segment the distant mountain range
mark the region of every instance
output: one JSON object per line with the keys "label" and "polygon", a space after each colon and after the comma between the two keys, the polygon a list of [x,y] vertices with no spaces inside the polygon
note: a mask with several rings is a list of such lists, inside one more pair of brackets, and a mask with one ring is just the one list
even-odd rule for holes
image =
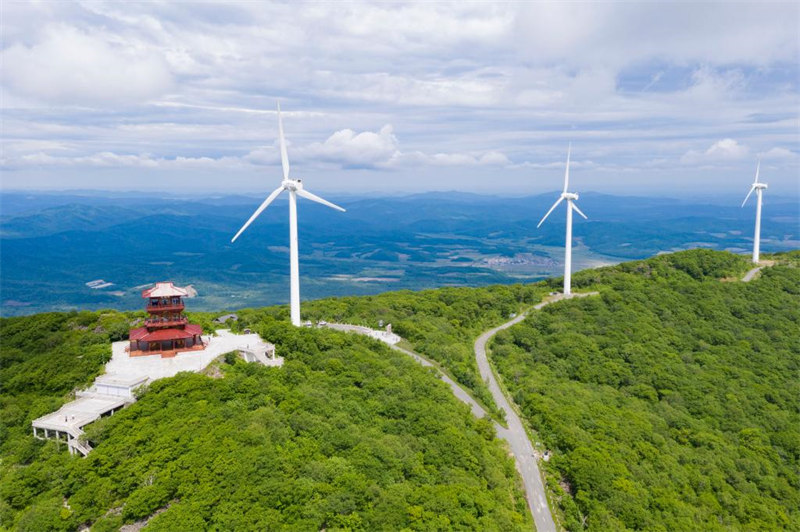
{"label": "distant mountain range", "polygon": [[[229,240],[260,202],[259,198],[240,196],[190,197],[136,193],[49,194],[15,192],[2,194],[0,224],[0,262],[3,316],[44,311],[91,308],[135,309],[141,307],[140,286],[167,279],[194,286],[200,295],[189,304],[193,310],[224,309],[284,303],[288,300],[288,217],[286,200],[278,199],[234,245]],[[349,209],[345,215],[303,200],[298,206],[301,262],[301,292],[304,299],[376,293],[388,290],[509,283],[561,274],[564,219],[557,213],[537,230],[536,225],[556,194],[517,198],[506,198],[459,193],[429,193],[402,197],[370,198],[331,198]],[[578,202],[590,220],[575,220],[575,269],[646,257],[662,252],[696,247],[745,252],[751,247],[754,209],[659,198],[634,198],[585,193]],[[762,249],[767,252],[800,248],[800,213],[797,201],[765,196]],[[106,281],[97,289],[85,284],[99,280]]]}

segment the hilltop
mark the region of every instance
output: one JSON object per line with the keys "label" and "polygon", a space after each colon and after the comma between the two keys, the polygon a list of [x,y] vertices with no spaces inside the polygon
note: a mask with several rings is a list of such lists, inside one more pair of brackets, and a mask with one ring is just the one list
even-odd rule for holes
{"label": "hilltop", "polygon": [[[109,341],[123,337],[130,321],[140,314],[113,311],[41,314],[0,320],[3,431],[0,516],[5,528],[72,530],[91,523],[96,531],[117,529],[121,524],[148,519],[148,529],[221,527],[268,528],[279,523],[298,528],[402,529],[531,529],[516,470],[488,419],[476,420],[440,380],[405,356],[368,339],[324,329],[291,329],[285,306],[241,310],[233,329],[251,328],[275,344],[286,361],[283,370],[220,362],[210,375],[184,374],[154,383],[133,406],[89,428],[95,449],[86,459],[72,458],[53,444],[30,437],[30,419],[54,409],[99,372],[110,353]],[[553,303],[495,337],[489,355],[536,438],[552,458],[544,464],[548,496],[560,523],[568,529],[794,529],[799,523],[797,375],[800,364],[800,253],[774,255],[777,263],[746,284],[739,280],[750,267],[747,258],[722,251],[692,250],[575,274],[575,291],[598,291],[596,296]],[[535,305],[559,286],[558,278],[534,284],[392,292],[373,296],[333,298],[303,304],[304,318],[377,326],[380,319],[473,394],[497,420],[503,421],[477,371],[471,344],[480,333]],[[214,314],[194,313],[191,318],[209,328]]]}
{"label": "hilltop", "polygon": [[564,524],[571,530],[789,530],[800,529],[800,418],[797,407],[800,386],[800,253],[781,255],[778,265],[762,270],[758,279],[747,283],[739,281],[750,264],[736,255],[694,250],[577,274],[575,283],[583,290],[598,290],[600,295],[561,302],[530,315],[524,322],[497,335],[492,351],[494,362],[522,412],[552,456],[546,466],[550,491],[565,515]]}

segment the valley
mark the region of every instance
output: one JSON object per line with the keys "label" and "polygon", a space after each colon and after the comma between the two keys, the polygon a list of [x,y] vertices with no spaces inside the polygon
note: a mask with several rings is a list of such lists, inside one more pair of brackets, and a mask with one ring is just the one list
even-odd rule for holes
{"label": "valley", "polygon": [[[258,200],[242,197],[201,197],[184,199],[177,203],[139,193],[126,196],[4,193],[0,221],[0,267],[3,271],[0,312],[5,316],[57,310],[113,308],[131,310],[138,308],[140,287],[168,278],[197,290],[192,308],[210,310],[281,304],[288,301],[288,231],[285,202],[277,200],[235,245],[229,240]],[[446,204],[438,193],[371,199],[334,198],[348,208],[348,213],[329,213],[325,207],[304,203],[299,227],[302,295],[309,300],[335,296],[374,294],[389,290],[416,290],[447,286],[479,286],[538,281],[563,271],[563,221],[556,215],[537,231],[537,219],[549,200],[548,195],[514,199],[464,194],[449,195]],[[587,193],[581,200],[590,218],[576,223],[575,269],[591,268],[702,245],[716,249],[745,253],[751,245],[751,215],[737,206],[706,205],[645,197],[635,204],[626,198]],[[798,204],[789,200],[772,204],[764,223],[764,248],[770,252],[798,247]]]}

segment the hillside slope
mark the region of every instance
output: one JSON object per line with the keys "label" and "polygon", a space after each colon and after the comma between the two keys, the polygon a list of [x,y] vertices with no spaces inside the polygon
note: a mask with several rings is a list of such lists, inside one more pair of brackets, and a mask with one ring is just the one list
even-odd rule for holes
{"label": "hillside slope", "polygon": [[[87,523],[102,531],[154,515],[147,528],[170,529],[215,527],[264,528],[441,529],[524,529],[531,525],[512,464],[487,421],[474,419],[427,370],[371,340],[325,330],[289,328],[285,307],[242,310],[236,327],[250,327],[275,343],[287,362],[282,371],[239,364],[220,364],[222,378],[186,374],[154,384],[136,405],[94,426],[88,433],[97,447],[86,460],[29,437],[29,420],[63,403],[69,391],[88,382],[108,357],[108,341],[123,336],[132,315],[114,312],[50,314],[0,320],[3,433],[0,445],[0,518],[5,528],[73,530]],[[749,284],[736,281],[750,267],[745,256],[698,249],[575,274],[576,290],[598,290],[599,296],[556,303],[533,313],[522,323],[497,335],[491,357],[527,420],[553,456],[545,466],[547,485],[569,530],[761,530],[800,529],[800,415],[796,406],[800,390],[800,253],[786,254]],[[415,348],[438,363],[492,409],[492,402],[476,370],[470,346],[480,331],[499,324],[559,286],[558,278],[535,284],[390,293],[366,297],[333,298],[303,304],[304,317],[376,325],[389,321]],[[211,315],[194,315],[207,324]]]}
{"label": "hillside slope", "polygon": [[583,289],[599,290],[599,296],[560,302],[532,314],[522,323],[497,335],[492,351],[492,359],[528,421],[553,454],[547,465],[549,488],[557,495],[569,530],[725,530],[800,530],[800,378],[800,254],[780,256],[784,263],[764,270],[759,278],[747,284],[733,280],[748,267],[744,258],[725,253],[695,250],[578,274],[575,283]]}
{"label": "hillside slope", "polygon": [[398,529],[524,530],[532,527],[514,467],[488,421],[475,419],[442,382],[418,364],[372,340],[327,330],[296,329],[264,315],[258,324],[259,333],[274,342],[287,363],[280,369],[220,361],[218,377],[187,373],[153,383],[137,403],[90,426],[87,435],[96,447],[86,459],[70,456],[53,442],[35,441],[30,435],[30,419],[63,402],[65,393],[89,380],[102,366],[110,338],[108,331],[130,319],[120,313],[43,314],[0,320],[3,347],[2,410],[4,426],[0,472],[0,517],[5,530],[76,530],[90,524],[93,530],[117,530],[122,524],[150,518],[147,530]]}

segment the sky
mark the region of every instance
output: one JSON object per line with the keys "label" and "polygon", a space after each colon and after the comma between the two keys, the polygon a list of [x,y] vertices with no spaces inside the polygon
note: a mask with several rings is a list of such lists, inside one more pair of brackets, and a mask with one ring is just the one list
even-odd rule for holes
{"label": "sky", "polygon": [[561,188],[568,144],[572,143],[571,189],[615,194],[684,196],[745,195],[761,159],[761,178],[777,198],[800,195],[800,5],[796,2],[526,2],[387,3],[365,2],[17,2],[0,2],[2,32],[0,104],[2,111],[2,189],[7,190],[131,190],[193,193],[261,194],[273,190],[281,180],[275,107],[280,101],[292,172],[311,190],[339,195],[392,194],[447,190],[505,195],[534,194]]}

